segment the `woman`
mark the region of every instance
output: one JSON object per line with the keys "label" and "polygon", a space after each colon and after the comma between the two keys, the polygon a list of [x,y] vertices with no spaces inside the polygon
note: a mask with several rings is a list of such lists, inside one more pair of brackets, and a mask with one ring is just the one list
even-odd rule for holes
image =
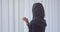
{"label": "woman", "polygon": [[23,16],[23,20],[27,23],[29,30],[29,32],[45,32],[46,22],[44,19],[45,13],[44,14],[44,9],[41,3],[35,3],[32,8],[33,18],[31,22],[29,24],[28,18],[24,17]]}

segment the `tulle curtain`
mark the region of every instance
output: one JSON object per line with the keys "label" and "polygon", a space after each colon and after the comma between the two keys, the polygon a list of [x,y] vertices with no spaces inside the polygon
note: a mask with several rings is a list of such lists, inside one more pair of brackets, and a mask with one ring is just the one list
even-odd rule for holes
{"label": "tulle curtain", "polygon": [[47,25],[46,30],[44,31],[49,32],[60,32],[60,24],[59,26],[60,22],[59,23],[60,19],[60,8],[59,10],[60,6],[60,0],[0,0],[0,32],[28,32],[28,28],[26,24],[22,19],[23,17],[27,17],[29,19],[29,23],[32,19],[32,15],[33,17],[32,12],[32,8],[33,4],[38,2],[42,3],[45,11],[45,18]]}

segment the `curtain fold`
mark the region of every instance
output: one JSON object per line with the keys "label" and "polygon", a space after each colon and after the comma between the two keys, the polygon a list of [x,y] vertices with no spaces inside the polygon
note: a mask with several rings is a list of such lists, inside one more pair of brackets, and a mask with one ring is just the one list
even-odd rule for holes
{"label": "curtain fold", "polygon": [[59,15],[60,17],[59,12],[60,8],[59,10],[60,6],[59,7],[60,3],[59,5],[60,1],[58,0],[0,0],[0,32],[28,32],[28,28],[26,24],[22,19],[23,17],[27,17],[29,19],[29,23],[31,21],[33,16],[32,13],[32,8],[33,4],[39,2],[43,4],[45,12],[45,18],[47,23],[46,32],[58,32],[56,31],[60,32],[59,29],[60,26],[59,25],[60,18]]}

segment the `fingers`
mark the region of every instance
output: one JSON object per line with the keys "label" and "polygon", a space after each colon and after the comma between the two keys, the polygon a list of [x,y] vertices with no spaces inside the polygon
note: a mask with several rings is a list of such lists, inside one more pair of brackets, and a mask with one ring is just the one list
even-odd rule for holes
{"label": "fingers", "polygon": [[27,24],[28,21],[28,18],[24,17],[23,18],[23,22],[24,20]]}
{"label": "fingers", "polygon": [[23,20],[26,21],[29,19],[25,17],[24,18],[23,16]]}
{"label": "fingers", "polygon": [[24,21],[27,23],[25,24],[29,24],[28,18],[24,17],[23,16],[23,21]]}

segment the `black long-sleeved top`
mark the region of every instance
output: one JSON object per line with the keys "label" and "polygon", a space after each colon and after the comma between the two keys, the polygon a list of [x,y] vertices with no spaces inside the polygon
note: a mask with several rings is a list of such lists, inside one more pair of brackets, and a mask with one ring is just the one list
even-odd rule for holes
{"label": "black long-sleeved top", "polygon": [[45,15],[44,10],[44,9],[41,3],[35,3],[32,8],[33,17],[32,21],[28,24],[29,32],[45,32],[46,22],[44,18]]}

